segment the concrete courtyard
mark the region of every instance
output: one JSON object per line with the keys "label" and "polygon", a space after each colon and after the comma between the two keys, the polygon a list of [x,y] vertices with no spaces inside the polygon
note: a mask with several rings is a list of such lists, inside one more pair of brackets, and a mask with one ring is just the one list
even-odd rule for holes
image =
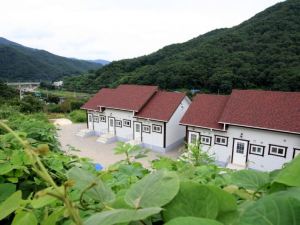
{"label": "concrete courtyard", "polygon": [[[106,167],[125,158],[123,155],[115,155],[113,150],[117,143],[107,144],[96,142],[97,137],[93,136],[94,137],[87,137],[85,138],[77,137],[76,134],[78,132],[82,129],[86,129],[86,123],[83,124],[75,124],[57,125],[58,129],[59,140],[62,146],[62,150],[68,151],[70,148],[70,146],[80,151],[72,151],[71,153],[78,156],[82,157],[86,157],[92,159],[95,163],[99,163],[103,166]],[[142,163],[147,167],[149,166],[149,161],[155,159],[159,156],[163,155],[175,159],[180,155],[180,148],[178,148],[164,154],[153,152],[148,152],[148,157],[136,160]]]}

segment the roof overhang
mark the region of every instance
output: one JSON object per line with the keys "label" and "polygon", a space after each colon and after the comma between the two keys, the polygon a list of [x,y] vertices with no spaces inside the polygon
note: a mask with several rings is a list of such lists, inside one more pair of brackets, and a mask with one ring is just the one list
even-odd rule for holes
{"label": "roof overhang", "polygon": [[278,132],[287,133],[295,134],[300,135],[300,132],[297,132],[282,130],[269,128],[261,127],[247,125],[239,124],[225,122],[221,122],[221,121],[218,123],[222,123],[228,125],[226,124],[233,126],[246,127],[256,129],[266,130]]}
{"label": "roof overhang", "polygon": [[208,127],[196,125],[191,124],[179,123],[179,125],[185,126],[189,126],[193,127],[202,128],[206,129],[219,131],[226,132],[226,130],[222,129]]}

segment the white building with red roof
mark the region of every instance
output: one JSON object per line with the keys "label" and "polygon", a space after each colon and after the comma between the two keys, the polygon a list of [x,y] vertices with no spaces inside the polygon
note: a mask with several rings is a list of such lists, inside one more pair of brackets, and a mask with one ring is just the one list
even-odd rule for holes
{"label": "white building with red roof", "polygon": [[157,86],[135,85],[121,85],[114,89],[104,88],[102,89],[86,103],[81,108],[87,111],[88,122],[87,124],[89,132],[100,136],[98,139],[99,142],[108,143],[116,141],[127,141],[133,144],[139,144],[147,148],[157,151],[163,152],[174,148],[183,143],[185,135],[185,128],[179,124],[179,122],[190,105],[190,100],[185,94],[177,92],[160,91]]}
{"label": "white building with red roof", "polygon": [[286,163],[293,159],[296,155],[300,154],[300,92],[292,92],[261,91],[253,90],[233,90],[230,96],[202,94],[197,95],[182,119],[180,123],[186,126],[188,143],[200,142],[203,149],[215,157],[216,161],[219,165],[235,168],[250,168],[258,170],[268,171],[281,168]]}

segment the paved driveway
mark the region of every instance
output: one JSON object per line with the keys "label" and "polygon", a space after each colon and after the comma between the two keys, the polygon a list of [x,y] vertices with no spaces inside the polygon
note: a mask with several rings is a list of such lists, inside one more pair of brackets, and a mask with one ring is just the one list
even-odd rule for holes
{"label": "paved driveway", "polygon": [[[113,149],[116,145],[115,143],[109,144],[105,144],[96,142],[97,137],[89,137],[85,138],[77,137],[76,133],[82,129],[86,129],[86,124],[71,124],[69,125],[64,125],[59,127],[58,133],[60,142],[62,146],[62,149],[67,151],[70,148],[67,146],[71,146],[81,151],[72,151],[72,153],[81,157],[86,157],[91,159],[95,162],[99,163],[105,167],[106,167],[120,160],[124,159],[124,155],[114,155]],[[145,166],[149,166],[149,161],[153,160],[158,156],[163,154],[153,152],[149,152],[147,158],[139,159],[138,161],[142,162]],[[179,154],[179,149],[168,152],[164,155],[175,159]]]}

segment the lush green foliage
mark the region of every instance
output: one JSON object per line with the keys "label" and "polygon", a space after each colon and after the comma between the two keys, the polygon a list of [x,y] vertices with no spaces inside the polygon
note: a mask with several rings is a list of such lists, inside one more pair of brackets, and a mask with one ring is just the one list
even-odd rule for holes
{"label": "lush green foliage", "polygon": [[115,86],[121,83],[148,84],[154,84],[166,89],[184,88],[189,89],[195,88],[204,91],[227,93],[234,88],[244,89],[257,88],[290,91],[300,91],[300,4],[299,0],[288,0],[272,7],[258,14],[249,20],[233,28],[216,30],[200,36],[182,44],[176,44],[168,46],[150,55],[126,60],[116,61],[100,69],[93,75],[84,75],[77,77],[65,79],[65,87],[74,90],[94,92],[105,86]]}
{"label": "lush green foliage", "polygon": [[116,154],[124,154],[125,159],[102,171],[96,171],[93,164],[87,160],[58,152],[59,147],[55,135],[55,129],[42,114],[33,116],[15,115],[6,122],[17,132],[6,132],[8,128],[2,129],[0,135],[0,218],[1,224],[24,225],[22,224],[42,225],[67,224],[102,225],[124,224],[139,225],[157,225],[161,224],[172,225],[266,225],[300,225],[300,155],[280,170],[269,173],[249,170],[233,171],[220,168],[211,163],[209,157],[202,152],[196,155],[194,149],[195,145],[189,147],[183,157],[177,161],[163,157],[152,162],[150,168],[145,168],[135,160],[146,155],[141,148],[120,142],[115,150]]}
{"label": "lush green foliage", "polygon": [[87,120],[86,112],[83,110],[76,110],[72,111],[69,115],[69,116],[72,121],[72,122],[76,123],[80,123],[88,121]]}
{"label": "lush green foliage", "polygon": [[73,59],[62,57],[55,55],[43,50],[39,50],[26,47],[10,41],[0,37],[0,78],[11,81],[26,81],[55,80],[60,79],[64,76],[80,74],[81,73],[86,72],[91,69],[96,69],[102,66],[98,64],[86,61]]}

